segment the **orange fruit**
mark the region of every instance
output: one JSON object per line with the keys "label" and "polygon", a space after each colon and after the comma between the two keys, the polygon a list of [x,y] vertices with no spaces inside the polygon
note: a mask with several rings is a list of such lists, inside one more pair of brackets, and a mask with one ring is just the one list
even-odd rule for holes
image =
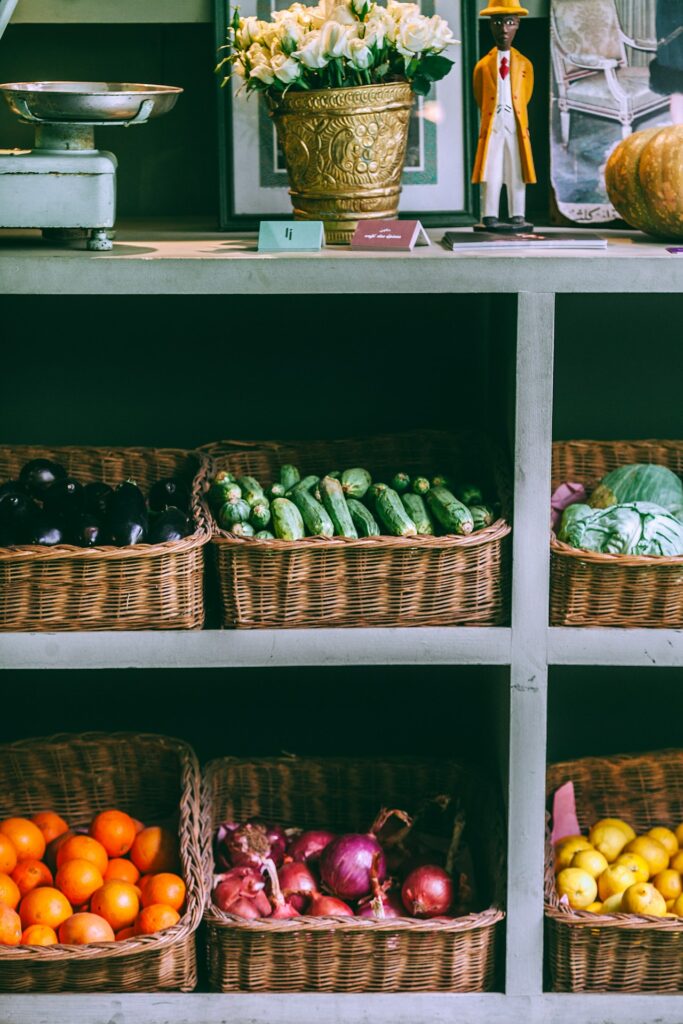
{"label": "orange fruit", "polygon": [[112,858],[109,862],[106,871],[103,876],[104,882],[115,879],[135,885],[140,877],[140,873],[133,863],[127,859],[123,858]]}
{"label": "orange fruit", "polygon": [[53,874],[57,871],[57,855],[61,847],[68,839],[76,834],[73,830],[69,829],[48,843],[43,859]]}
{"label": "orange fruit", "polygon": [[15,911],[21,899],[21,894],[18,886],[11,876],[4,874],[0,874],[0,904],[3,904]]}
{"label": "orange fruit", "polygon": [[129,927],[135,922],[140,908],[137,889],[129,883],[118,880],[112,880],[103,884],[93,895],[91,901],[91,910],[105,919],[115,931]]}
{"label": "orange fruit", "polygon": [[0,903],[0,945],[4,945],[15,946],[20,944],[22,935],[22,930],[20,918],[16,911],[5,905]]}
{"label": "orange fruit", "polygon": [[16,866],[17,862],[17,852],[11,840],[0,833],[0,872],[11,874]]}
{"label": "orange fruit", "polygon": [[115,938],[117,942],[125,940],[133,937],[136,935],[136,931],[135,926],[130,926],[132,927],[125,928],[115,933]]}
{"label": "orange fruit", "polygon": [[16,852],[18,861],[29,858],[42,859],[46,848],[46,842],[38,826],[28,819],[20,817],[11,817],[0,822],[0,832],[13,842]]}
{"label": "orange fruit", "polygon": [[19,907],[21,922],[24,928],[34,924],[44,924],[56,929],[72,914],[72,907],[64,895],[58,889],[51,887],[39,887],[29,892],[22,900]]}
{"label": "orange fruit", "polygon": [[138,917],[136,924],[136,934],[150,934],[163,930],[176,924],[180,920],[180,916],[174,908],[161,904],[152,904],[142,909]]}
{"label": "orange fruit", "polygon": [[102,845],[92,837],[84,835],[72,835],[59,848],[56,859],[57,867],[60,868],[66,861],[74,859],[83,859],[91,861],[98,869],[102,876],[106,870],[108,862],[107,852]]}
{"label": "orange fruit", "polygon": [[146,827],[139,819],[133,818],[133,820],[135,827],[136,835]]}
{"label": "orange fruit", "polygon": [[43,861],[32,859],[27,859],[20,862],[12,873],[12,878],[17,885],[22,897],[26,895],[31,890],[40,886],[53,886],[53,875]]}
{"label": "orange fruit", "polygon": [[84,912],[72,915],[59,927],[59,941],[66,944],[85,944],[101,942],[111,942],[115,941],[114,933],[110,925],[101,917],[93,913]]}
{"label": "orange fruit", "polygon": [[130,853],[131,859],[141,873],[152,873],[172,871],[178,866],[177,840],[175,836],[168,830],[158,826],[152,826],[143,829],[135,837]]}
{"label": "orange fruit", "polygon": [[135,823],[129,815],[119,810],[111,809],[99,813],[92,821],[89,830],[89,834],[103,845],[109,857],[121,857],[130,850],[136,835],[136,828]]}
{"label": "orange fruit", "polygon": [[21,945],[37,945],[42,946],[56,944],[58,943],[58,938],[54,929],[48,926],[42,925],[33,925],[26,928],[22,935],[21,940]]}
{"label": "orange fruit", "polygon": [[142,895],[142,907],[157,903],[173,907],[176,910],[180,910],[184,903],[186,891],[185,883],[181,877],[172,873],[158,873],[150,878],[149,883],[145,885]]}
{"label": "orange fruit", "polygon": [[55,880],[55,884],[74,907],[87,902],[96,890],[102,886],[103,878],[98,868],[91,861],[80,858],[65,861],[58,870]]}
{"label": "orange fruit", "polygon": [[47,844],[62,834],[68,831],[69,827],[66,821],[59,815],[52,811],[42,811],[32,816],[31,820],[41,831]]}

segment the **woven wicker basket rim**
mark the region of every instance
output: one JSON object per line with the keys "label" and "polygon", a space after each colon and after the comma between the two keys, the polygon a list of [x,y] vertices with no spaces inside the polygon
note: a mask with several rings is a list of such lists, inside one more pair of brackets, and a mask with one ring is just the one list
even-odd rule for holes
{"label": "woven wicker basket rim", "polygon": [[[112,453],[144,456],[158,453],[184,459],[196,459],[197,465],[192,484],[191,506],[195,529],[193,533],[179,540],[153,544],[145,543],[126,547],[98,546],[87,548],[66,544],[50,546],[38,545],[18,545],[7,548],[0,547],[0,560],[22,561],[71,559],[124,560],[132,558],[150,558],[185,552],[204,546],[211,538],[211,527],[201,493],[205,456],[196,450],[144,447],[59,446],[52,448],[45,446],[45,450],[53,452],[57,450],[106,455]],[[3,448],[19,453],[23,450],[35,452],[40,446],[26,445],[7,445]]]}
{"label": "woven wicker basket rim", "polygon": [[[214,927],[236,929],[240,931],[270,935],[276,932],[319,931],[350,932],[367,931],[392,932],[409,931],[450,933],[478,930],[492,927],[504,918],[502,877],[494,878],[495,894],[491,906],[482,911],[447,920],[420,920],[413,918],[381,920],[340,917],[314,917],[303,915],[299,918],[276,921],[268,919],[248,920],[219,910],[211,901],[210,869],[213,864],[211,836],[212,826],[210,815],[210,785],[213,775],[221,773],[226,765],[285,765],[295,763],[317,765],[321,759],[308,757],[254,758],[241,758],[228,756],[210,760],[202,771],[202,813],[204,840],[203,845],[207,868],[206,901],[203,920]],[[444,764],[443,759],[384,757],[380,760],[384,766],[418,764]],[[346,761],[357,763],[367,759],[368,765],[378,763],[374,758],[332,758],[335,763]],[[454,760],[453,764],[464,774],[473,777],[478,773]],[[499,835],[501,866],[504,862],[503,838]]]}
{"label": "woven wicker basket rim", "polygon": [[[185,855],[184,871],[187,893],[187,909],[177,924],[157,933],[114,942],[79,945],[58,944],[51,946],[0,946],[0,961],[36,960],[42,963],[68,961],[82,962],[136,956],[148,950],[157,950],[177,944],[195,932],[201,922],[203,904],[206,898],[202,858],[201,851],[181,848],[181,856]],[[46,737],[30,738],[0,745],[0,753],[24,749],[39,750],[66,745],[83,744],[109,745],[115,743],[146,742],[151,746],[177,752],[182,765],[183,796],[180,804],[186,806],[193,822],[192,831],[196,837],[200,818],[199,797],[199,765],[193,749],[183,740],[150,733],[117,732],[113,733],[90,732],[74,734],[61,733]]]}
{"label": "woven wicker basket rim", "polygon": [[[599,928],[617,928],[624,931],[634,931],[653,930],[679,933],[683,932],[683,917],[677,920],[652,916],[621,913],[611,914],[598,914],[573,909],[560,902],[556,889],[549,813],[546,817],[544,892],[544,910],[546,917],[560,923],[574,927]],[[554,787],[550,783],[551,774],[562,774],[579,764],[588,769],[593,765],[619,764],[632,764],[640,760],[645,761],[656,757],[683,761],[683,749],[668,748],[651,753],[614,755],[609,757],[587,757],[548,765],[547,796],[551,795]]]}

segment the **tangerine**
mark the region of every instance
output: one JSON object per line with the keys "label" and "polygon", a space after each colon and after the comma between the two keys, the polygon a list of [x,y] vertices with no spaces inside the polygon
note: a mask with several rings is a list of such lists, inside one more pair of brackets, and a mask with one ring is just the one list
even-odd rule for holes
{"label": "tangerine", "polygon": [[125,928],[115,933],[115,938],[117,942],[120,941],[135,937],[136,933],[135,925],[130,927]]}
{"label": "tangerine", "polygon": [[142,909],[138,917],[136,924],[136,934],[151,934],[165,929],[178,923],[180,916],[174,908],[161,904],[152,904]]}
{"label": "tangerine", "polygon": [[110,809],[101,812],[92,821],[89,830],[89,834],[103,845],[109,857],[121,857],[130,850],[136,835],[136,826],[134,821],[127,813],[114,809]]}
{"label": "tangerine", "polygon": [[136,835],[146,827],[139,819],[133,818],[134,826],[135,824]]}
{"label": "tangerine", "polygon": [[72,835],[59,848],[56,859],[57,867],[60,868],[66,861],[74,859],[82,859],[92,861],[102,876],[107,869],[108,859],[106,851],[102,845],[92,837],[84,835]]}
{"label": "tangerine", "polygon": [[74,907],[87,902],[96,890],[102,886],[103,882],[102,874],[93,862],[82,858],[76,858],[65,861],[58,870],[55,880],[55,884]]}
{"label": "tangerine", "polygon": [[4,874],[0,874],[0,904],[3,904],[15,911],[21,899],[21,894],[18,886],[11,876]]}
{"label": "tangerine", "polygon": [[164,872],[152,876],[142,891],[142,907],[157,903],[167,905],[179,911],[185,902],[186,888],[183,879],[177,874]]}
{"label": "tangerine", "polygon": [[0,834],[0,872],[11,874],[16,866],[17,862],[17,852],[12,842],[7,836]]}
{"label": "tangerine", "polygon": [[101,942],[115,942],[114,932],[108,922],[98,915],[93,913],[84,912],[72,915],[59,927],[59,942],[78,945]]}
{"label": "tangerine", "polygon": [[38,826],[28,819],[20,817],[10,817],[0,822],[0,832],[13,842],[16,852],[18,861],[29,858],[42,859],[46,848],[46,842]]}
{"label": "tangerine", "polygon": [[40,886],[52,886],[54,882],[52,874],[46,864],[42,861],[31,858],[19,862],[12,874],[12,878],[17,885],[22,898],[31,890]]}
{"label": "tangerine", "polygon": [[177,843],[176,838],[170,831],[159,826],[153,826],[142,829],[135,837],[130,853],[131,860],[142,873],[152,873],[173,871],[178,865]]}
{"label": "tangerine", "polygon": [[32,816],[31,820],[41,831],[47,844],[65,832],[69,831],[69,827],[66,821],[59,815],[52,811],[42,811]]}
{"label": "tangerine", "polygon": [[58,938],[54,929],[45,925],[30,925],[23,933],[21,937],[21,945],[33,945],[42,946],[56,944],[58,943]]}
{"label": "tangerine", "polygon": [[58,889],[51,887],[39,887],[29,892],[22,900],[19,907],[21,922],[24,928],[34,924],[44,924],[56,929],[72,914],[72,907],[64,895]]}
{"label": "tangerine", "polygon": [[48,843],[43,859],[53,874],[57,871],[57,856],[61,847],[68,839],[76,834],[73,830],[69,829]]}
{"label": "tangerine", "polygon": [[115,931],[129,927],[135,922],[140,908],[137,888],[125,881],[111,880],[102,885],[93,895],[91,901],[91,910],[105,919]]}
{"label": "tangerine", "polygon": [[112,858],[109,862],[106,871],[103,876],[104,882],[115,879],[127,882],[134,885],[137,883],[140,876],[140,872],[130,860],[123,858]]}
{"label": "tangerine", "polygon": [[4,945],[15,946],[20,944],[22,935],[22,930],[20,918],[16,911],[4,904],[0,903],[0,945]]}

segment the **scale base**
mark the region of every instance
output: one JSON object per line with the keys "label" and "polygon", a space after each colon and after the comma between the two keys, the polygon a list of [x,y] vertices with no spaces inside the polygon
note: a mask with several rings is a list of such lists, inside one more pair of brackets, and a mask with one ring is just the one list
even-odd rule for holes
{"label": "scale base", "polygon": [[113,249],[113,238],[116,233],[109,229],[53,228],[44,228],[41,233],[44,239],[55,244],[61,244],[77,248],[85,248],[90,251],[109,251]]}

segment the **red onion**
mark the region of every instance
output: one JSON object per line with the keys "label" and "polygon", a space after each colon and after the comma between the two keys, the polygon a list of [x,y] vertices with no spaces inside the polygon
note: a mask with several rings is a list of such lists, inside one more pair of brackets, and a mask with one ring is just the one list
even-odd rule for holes
{"label": "red onion", "polygon": [[267,838],[270,844],[270,857],[278,868],[283,862],[288,840],[285,830],[279,825],[269,823],[257,818],[249,819],[248,824],[257,826],[264,829]]}
{"label": "red onion", "polygon": [[349,834],[338,837],[325,848],[320,860],[321,878],[327,889],[341,898],[348,900],[356,900],[371,893],[374,878],[381,882],[386,876],[386,863],[382,848],[374,836],[366,834]]}
{"label": "red onion", "polygon": [[284,864],[279,868],[278,877],[284,898],[289,903],[299,912],[303,912],[306,905],[311,896],[318,888],[315,878],[305,863],[291,861]]}
{"label": "red onion", "polygon": [[410,873],[403,884],[401,896],[404,904],[410,915],[421,918],[430,918],[445,914],[452,904],[454,893],[452,879],[443,869],[435,865],[425,865],[417,868]]}
{"label": "red onion", "polygon": [[293,839],[290,844],[287,853],[294,861],[307,862],[311,860],[317,860],[322,852],[333,840],[337,838],[336,834],[325,830],[310,830],[302,833]]}
{"label": "red onion", "polygon": [[[261,919],[264,915],[260,913],[254,901],[246,898],[239,898],[229,907],[229,912],[237,916],[247,919]],[[270,906],[268,908],[270,912]]]}
{"label": "red onion", "polygon": [[361,905],[358,910],[356,916],[364,918],[385,919],[392,919],[406,917],[406,912],[398,893],[384,894],[378,897],[374,897]]}
{"label": "red onion", "polygon": [[[269,916],[271,912],[271,906],[264,891],[265,883],[258,871],[250,868],[236,867],[221,875],[216,876],[216,886],[213,893],[213,901],[221,910],[242,916],[253,917]],[[248,903],[250,912],[245,913],[245,907]]]}
{"label": "red onion", "polygon": [[310,916],[354,916],[353,911],[347,904],[337,898],[317,893],[313,895],[307,914]]}
{"label": "red onion", "polygon": [[261,869],[265,860],[271,856],[271,844],[264,826],[248,823],[227,831],[223,840],[223,849],[227,854],[233,866],[243,866]]}

